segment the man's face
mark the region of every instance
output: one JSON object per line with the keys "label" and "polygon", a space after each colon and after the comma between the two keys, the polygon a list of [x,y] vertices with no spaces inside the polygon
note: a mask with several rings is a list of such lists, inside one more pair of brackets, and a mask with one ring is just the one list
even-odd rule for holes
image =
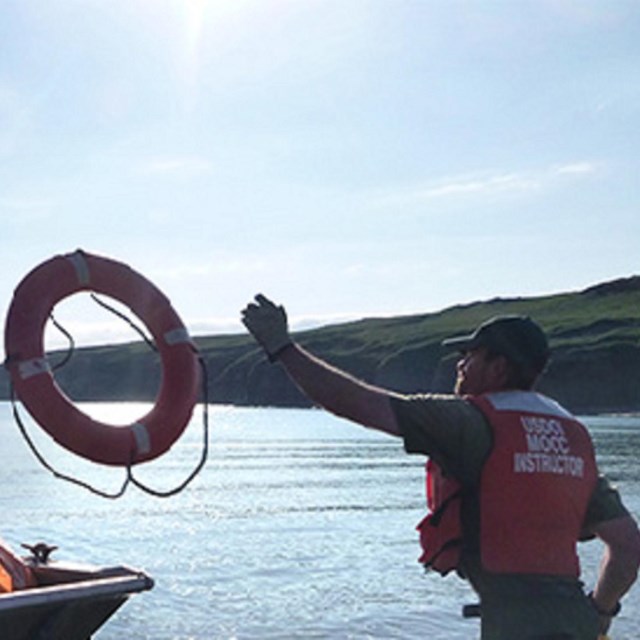
{"label": "man's face", "polygon": [[454,391],[458,395],[475,395],[500,390],[504,383],[504,359],[500,356],[493,358],[487,358],[487,350],[483,347],[463,353],[456,366],[457,374]]}

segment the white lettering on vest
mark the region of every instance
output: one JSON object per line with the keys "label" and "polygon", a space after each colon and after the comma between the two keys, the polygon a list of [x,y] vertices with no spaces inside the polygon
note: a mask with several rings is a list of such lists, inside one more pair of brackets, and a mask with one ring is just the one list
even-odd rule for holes
{"label": "white lettering on vest", "polygon": [[584,461],[582,457],[570,455],[571,451],[568,438],[560,421],[554,418],[526,415],[521,417],[521,421],[527,446],[527,452],[514,452],[514,473],[538,473],[568,475],[574,477],[584,477]]}

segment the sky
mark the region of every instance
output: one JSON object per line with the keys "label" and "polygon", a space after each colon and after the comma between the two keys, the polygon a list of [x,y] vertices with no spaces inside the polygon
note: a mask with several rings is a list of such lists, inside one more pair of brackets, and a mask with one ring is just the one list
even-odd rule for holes
{"label": "sky", "polygon": [[[4,261],[0,274],[0,310],[4,318],[16,285],[36,264],[79,248],[129,264],[167,294],[193,336],[243,331],[238,312],[259,291],[286,306],[293,329],[364,317],[433,312],[454,305],[496,297],[531,296],[578,290],[596,283],[640,273],[640,38],[640,10],[633,0],[0,0],[0,248]],[[80,343],[117,342],[123,328],[78,295],[55,307]]]}

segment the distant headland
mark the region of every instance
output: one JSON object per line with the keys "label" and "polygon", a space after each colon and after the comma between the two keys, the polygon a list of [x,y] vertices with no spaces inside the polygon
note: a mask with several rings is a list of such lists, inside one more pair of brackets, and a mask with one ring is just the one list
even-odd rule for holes
{"label": "distant headland", "polygon": [[[324,327],[295,334],[296,340],[317,355],[365,380],[403,392],[450,392],[454,379],[455,354],[446,353],[439,347],[443,338],[472,330],[482,321],[496,314],[513,313],[530,315],[543,326],[549,337],[553,356],[538,386],[578,414],[640,411],[640,275],[602,283],[580,291],[536,297],[499,298],[451,307],[439,312],[387,318],[372,318]],[[281,366],[269,364],[248,334],[197,337],[195,341],[206,363],[209,375],[208,394],[210,403],[252,406],[307,407],[309,402],[288,379]],[[152,401],[160,385],[160,369],[157,357],[142,341],[133,343],[77,349],[67,365],[56,371],[56,380],[68,395],[76,401]],[[2,369],[0,398],[10,397],[7,373]],[[47,355],[52,363],[62,360],[65,352],[53,352]]]}

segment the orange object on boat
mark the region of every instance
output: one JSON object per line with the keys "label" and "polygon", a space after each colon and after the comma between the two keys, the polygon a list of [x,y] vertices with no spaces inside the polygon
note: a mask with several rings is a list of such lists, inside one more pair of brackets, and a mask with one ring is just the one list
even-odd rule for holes
{"label": "orange object on boat", "polygon": [[31,568],[6,545],[0,542],[0,593],[7,593],[33,586],[37,583]]}
{"label": "orange object on boat", "polygon": [[[8,314],[5,329],[6,364],[17,396],[37,423],[63,447],[89,460],[108,465],[128,466],[154,459],[168,450],[181,434],[189,422],[198,396],[200,376],[197,352],[181,320],[164,294],[145,278],[125,264],[78,250],[74,253],[56,256],[33,269],[16,288]],[[53,307],[64,298],[82,291],[91,291],[108,296],[128,306],[145,325],[153,337],[162,363],[161,385],[153,407],[147,414],[128,425],[110,425],[95,420],[79,410],[56,383],[44,352],[44,329]]]}
{"label": "orange object on boat", "polygon": [[13,591],[13,582],[11,576],[4,568],[0,563],[0,593],[9,593]]}

